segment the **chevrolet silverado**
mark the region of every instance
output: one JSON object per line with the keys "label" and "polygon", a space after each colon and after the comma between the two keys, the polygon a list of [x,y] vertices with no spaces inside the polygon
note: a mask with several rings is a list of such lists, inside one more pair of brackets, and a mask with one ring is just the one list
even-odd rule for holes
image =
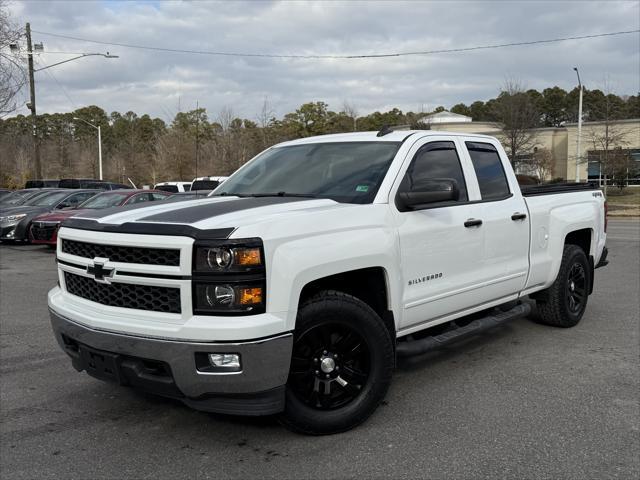
{"label": "chevrolet silverado", "polygon": [[273,146],[251,160],[203,200],[135,206],[82,213],[65,221],[59,231],[57,249],[59,283],[48,295],[51,322],[58,341],[76,369],[101,379],[174,398],[203,411],[248,415],[277,414],[286,427],[309,435],[343,432],[363,422],[385,398],[398,356],[417,355],[530,313],[532,299],[536,299],[537,321],[557,327],[574,327],[582,317],[594,285],[594,269],[606,264],[606,206],[601,192],[590,184],[533,185],[521,190],[503,148],[495,138],[471,134],[385,130],[305,138]]}

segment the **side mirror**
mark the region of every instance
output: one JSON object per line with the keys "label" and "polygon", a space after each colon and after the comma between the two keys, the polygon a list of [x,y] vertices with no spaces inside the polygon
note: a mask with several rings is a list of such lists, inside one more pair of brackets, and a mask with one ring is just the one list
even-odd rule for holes
{"label": "side mirror", "polygon": [[63,202],[63,203],[58,204],[56,208],[59,209],[61,209],[70,208],[74,206],[67,202]]}
{"label": "side mirror", "polygon": [[459,197],[459,192],[457,183],[454,179],[446,178],[435,178],[431,179],[422,179],[415,182],[411,188],[407,190],[402,189],[397,193],[396,204],[400,211],[405,211],[416,210],[427,206],[430,204],[451,201],[457,201]]}

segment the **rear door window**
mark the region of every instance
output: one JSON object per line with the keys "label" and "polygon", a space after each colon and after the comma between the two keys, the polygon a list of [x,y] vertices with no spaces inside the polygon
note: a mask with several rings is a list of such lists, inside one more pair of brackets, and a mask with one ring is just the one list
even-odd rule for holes
{"label": "rear door window", "polygon": [[499,200],[507,198],[511,195],[503,165],[499,155],[495,147],[489,143],[475,142],[465,142],[467,148],[470,155],[477,178],[482,198],[482,200]]}

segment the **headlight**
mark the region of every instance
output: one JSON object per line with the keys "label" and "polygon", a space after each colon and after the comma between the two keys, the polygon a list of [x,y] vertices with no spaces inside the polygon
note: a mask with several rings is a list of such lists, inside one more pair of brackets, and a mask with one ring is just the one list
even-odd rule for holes
{"label": "headlight", "polygon": [[234,246],[230,245],[210,246],[201,246],[195,245],[194,272],[205,273],[244,272],[259,271],[264,269],[263,256],[261,245],[252,245]]}
{"label": "headlight", "polygon": [[192,288],[194,313],[206,315],[235,315],[264,313],[266,303],[266,281],[263,244],[260,238],[199,242],[194,243]]}
{"label": "headlight", "polygon": [[3,223],[12,223],[17,222],[19,221],[27,216],[27,214],[18,214],[16,215],[12,215],[1,217],[0,218],[0,222]]}
{"label": "headlight", "polygon": [[206,283],[194,282],[194,309],[195,313],[209,314],[216,313],[224,314],[227,313],[260,313],[264,311],[264,282],[238,283]]}

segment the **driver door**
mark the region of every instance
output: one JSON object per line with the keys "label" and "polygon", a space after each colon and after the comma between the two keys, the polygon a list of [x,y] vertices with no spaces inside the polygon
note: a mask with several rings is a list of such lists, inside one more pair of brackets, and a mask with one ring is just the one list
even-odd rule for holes
{"label": "driver door", "polygon": [[409,211],[401,211],[396,204],[395,213],[397,217],[403,279],[403,317],[401,321],[401,329],[425,323],[435,322],[441,317],[470,308],[482,303],[482,254],[484,246],[484,230],[473,221],[481,218],[484,205],[473,202],[480,198],[472,167],[461,153],[457,143],[448,138],[429,137],[413,146],[409,154],[410,162],[394,193],[394,197],[410,182],[417,182],[421,179],[453,179],[458,188],[458,200],[426,204]]}

